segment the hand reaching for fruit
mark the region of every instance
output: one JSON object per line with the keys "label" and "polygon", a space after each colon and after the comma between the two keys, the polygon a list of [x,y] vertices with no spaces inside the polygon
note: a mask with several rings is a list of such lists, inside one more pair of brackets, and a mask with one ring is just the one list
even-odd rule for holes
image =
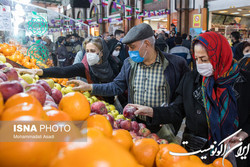
{"label": "hand reaching for fruit", "polygon": [[71,84],[75,84],[75,87],[71,89],[74,91],[91,91],[92,89],[92,85],[87,83],[83,81],[77,80],[71,80],[67,82],[67,85]]}
{"label": "hand reaching for fruit", "polygon": [[35,77],[35,75],[42,76],[43,74],[43,70],[41,69],[27,69],[15,68],[16,71],[21,75],[25,74],[29,74],[33,77]]}
{"label": "hand reaching for fruit", "polygon": [[130,106],[137,108],[137,110],[133,113],[136,115],[142,115],[146,116],[153,117],[153,109],[150,107],[145,106],[136,104],[129,104],[125,107]]}

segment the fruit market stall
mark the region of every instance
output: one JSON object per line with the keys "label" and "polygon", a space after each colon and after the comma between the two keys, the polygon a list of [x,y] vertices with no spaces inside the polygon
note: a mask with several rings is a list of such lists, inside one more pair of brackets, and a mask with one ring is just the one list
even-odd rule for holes
{"label": "fruit market stall", "polygon": [[[97,167],[166,167],[188,167],[199,166],[222,167],[222,158],[217,158],[212,164],[206,165],[198,156],[178,156],[170,154],[170,152],[181,153],[188,153],[183,147],[174,143],[170,143],[164,139],[160,139],[158,135],[150,132],[146,125],[135,121],[135,112],[137,108],[126,106],[121,115],[115,106],[110,104],[91,95],[90,92],[79,92],[71,90],[74,85],[67,85],[68,79],[60,79],[54,78],[40,79],[37,75],[33,76],[28,74],[20,75],[14,67],[25,68],[46,68],[47,66],[39,59],[28,54],[28,50],[18,38],[15,34],[4,33],[9,34],[10,38],[17,41],[13,43],[6,40],[0,45],[0,121],[0,166],[3,167]],[[37,126],[39,127],[50,126],[39,141]],[[59,127],[68,128],[64,135],[60,136],[61,133],[50,127]],[[232,167],[229,161],[225,160],[225,166]]]}

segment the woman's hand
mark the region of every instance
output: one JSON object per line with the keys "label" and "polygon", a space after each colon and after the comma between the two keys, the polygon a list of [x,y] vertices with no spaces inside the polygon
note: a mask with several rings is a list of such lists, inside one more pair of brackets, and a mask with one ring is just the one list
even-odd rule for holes
{"label": "woman's hand", "polygon": [[140,105],[136,104],[129,104],[126,106],[131,106],[137,108],[137,109],[134,114],[137,115],[142,115],[146,116],[153,117],[153,109],[150,107]]}
{"label": "woman's hand", "polygon": [[29,74],[33,77],[35,77],[35,75],[42,76],[43,74],[43,70],[41,69],[27,69],[15,68],[16,71],[21,75],[25,74]]}
{"label": "woman's hand", "polygon": [[240,132],[235,136],[229,139],[229,141],[227,141],[227,142],[231,148],[244,140],[248,137],[248,134],[246,132],[242,131]]}
{"label": "woman's hand", "polygon": [[76,86],[72,88],[72,90],[77,91],[91,91],[92,89],[92,84],[89,84],[83,81],[79,80],[71,80],[67,82],[67,85],[71,84],[75,84]]}

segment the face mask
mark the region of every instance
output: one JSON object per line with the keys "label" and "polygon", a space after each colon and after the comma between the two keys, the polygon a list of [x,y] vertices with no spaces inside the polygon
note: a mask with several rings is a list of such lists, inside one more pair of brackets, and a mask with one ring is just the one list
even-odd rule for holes
{"label": "face mask", "polygon": [[122,42],[123,38],[120,38],[120,42]]}
{"label": "face mask", "polygon": [[207,63],[199,64],[196,62],[197,67],[197,71],[201,74],[200,75],[207,77],[212,76],[214,72],[213,67],[211,63]]}
{"label": "face mask", "polygon": [[138,63],[143,62],[145,54],[148,52],[146,51],[143,57],[140,56],[139,51],[142,46],[144,44],[142,43],[139,49],[139,50],[135,51],[128,51],[130,57],[134,62]]}
{"label": "face mask", "polygon": [[108,35],[107,40],[110,40],[112,38],[109,36]]}
{"label": "face mask", "polygon": [[86,54],[87,58],[87,61],[90,67],[91,66],[92,66],[98,63],[100,59],[98,54],[94,53],[88,53]]}
{"label": "face mask", "polygon": [[76,41],[74,39],[70,39],[70,43],[71,41],[72,43]]}
{"label": "face mask", "polygon": [[246,53],[248,54],[244,54],[244,59],[245,57],[250,58],[250,53]]}
{"label": "face mask", "polygon": [[114,50],[112,54],[112,55],[117,57],[119,55],[120,51],[118,51]]}
{"label": "face mask", "polygon": [[48,43],[44,41],[42,42],[44,46],[45,45]]}

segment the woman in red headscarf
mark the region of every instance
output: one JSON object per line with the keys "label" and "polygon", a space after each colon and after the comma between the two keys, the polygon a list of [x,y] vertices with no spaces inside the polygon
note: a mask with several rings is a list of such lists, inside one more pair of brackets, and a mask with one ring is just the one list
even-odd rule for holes
{"label": "woman in red headscarf", "polygon": [[[182,140],[188,142],[188,144],[183,146],[190,152],[209,148],[212,144],[216,147],[224,139],[237,131],[239,127],[243,129],[240,133],[235,136],[234,140],[230,140],[230,144],[236,144],[239,139],[244,140],[250,133],[249,123],[250,117],[250,107],[249,103],[243,103],[245,108],[244,113],[238,111],[237,102],[239,95],[242,91],[237,92],[234,88],[237,80],[241,80],[242,78],[237,64],[233,57],[231,49],[225,37],[214,32],[207,32],[198,36],[193,43],[194,52],[193,57],[196,62],[196,69],[193,71],[185,74],[176,91],[176,98],[174,102],[165,107],[152,108],[134,104],[128,104],[137,108],[136,115],[143,115],[147,116],[147,121],[152,124],[168,124],[170,123],[179,125],[186,116],[186,125]],[[209,157],[203,161],[209,164],[216,157],[209,156],[209,152],[204,153]],[[244,88],[246,92],[250,93],[250,84]],[[241,86],[236,89],[240,90]]]}

